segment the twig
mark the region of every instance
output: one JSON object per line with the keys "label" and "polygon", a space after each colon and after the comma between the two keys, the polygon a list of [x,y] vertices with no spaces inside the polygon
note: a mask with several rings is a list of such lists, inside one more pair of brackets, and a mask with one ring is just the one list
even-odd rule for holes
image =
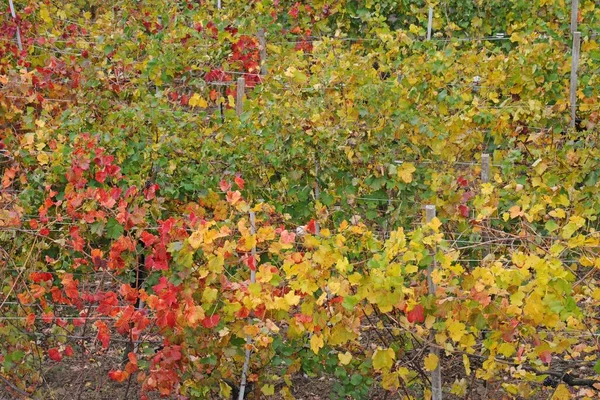
{"label": "twig", "polygon": [[15,385],[11,382],[1,375],[0,374],[0,379],[13,390],[20,395],[27,399],[31,399],[32,397],[27,393],[20,389]]}

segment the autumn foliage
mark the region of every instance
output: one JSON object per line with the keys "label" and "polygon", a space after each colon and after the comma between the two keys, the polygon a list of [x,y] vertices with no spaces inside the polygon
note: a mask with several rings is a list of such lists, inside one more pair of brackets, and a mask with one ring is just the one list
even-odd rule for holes
{"label": "autumn foliage", "polygon": [[[111,3],[16,1],[17,19],[5,8],[0,21],[0,158],[0,262],[2,289],[0,300],[1,383],[15,396],[37,396],[45,390],[44,367],[97,359],[110,363],[109,380],[120,387],[137,386],[142,397],[154,394],[188,399],[229,397],[233,388],[224,382],[239,382],[247,349],[251,351],[248,380],[254,384],[253,396],[293,398],[295,376],[333,377],[332,397],[366,399],[375,391],[386,391],[406,399],[430,396],[429,372],[442,368],[445,392],[474,399],[484,382],[496,388],[500,398],[593,398],[600,391],[598,333],[600,242],[598,227],[600,48],[597,40],[600,12],[592,0],[580,0],[579,25],[582,35],[576,130],[569,128],[570,6],[561,1],[435,2],[434,40],[424,41],[428,3],[400,1],[272,1],[228,2],[218,11],[215,1],[127,1]],[[244,113],[235,115],[237,81],[245,79]],[[482,180],[482,153],[491,154],[490,176]],[[422,206],[435,204],[438,217],[426,222]],[[266,49],[261,48],[258,29],[266,31]],[[17,29],[24,48],[17,48]]]}

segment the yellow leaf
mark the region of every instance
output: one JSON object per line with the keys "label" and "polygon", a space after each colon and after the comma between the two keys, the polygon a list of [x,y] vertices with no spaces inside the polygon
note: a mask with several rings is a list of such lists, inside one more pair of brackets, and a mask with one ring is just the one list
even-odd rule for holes
{"label": "yellow leaf", "polygon": [[389,390],[393,390],[397,389],[400,385],[398,374],[395,372],[384,372],[382,375],[381,384],[384,389]]}
{"label": "yellow leaf", "polygon": [[289,291],[284,297],[284,298],[286,302],[289,306],[294,306],[300,303],[300,296],[296,295],[295,295],[294,291]]}
{"label": "yellow leaf", "polygon": [[566,214],[564,209],[560,208],[556,208],[555,210],[549,212],[549,215],[555,218],[565,218]]}
{"label": "yellow leaf", "polygon": [[412,33],[416,34],[420,34],[419,33],[421,29],[417,26],[413,24],[412,23],[409,27],[409,31]]}
{"label": "yellow leaf", "polygon": [[193,93],[195,94],[190,98],[189,103],[190,107],[195,107],[197,106],[202,108],[206,108],[208,105],[207,101],[203,98],[197,93]]}
{"label": "yellow leaf", "polygon": [[416,170],[414,164],[410,163],[404,163],[398,168],[397,169],[397,174],[400,179],[405,183],[411,183],[413,179],[413,174]]}
{"label": "yellow leaf", "polygon": [[217,298],[218,292],[218,290],[214,288],[207,288],[203,291],[202,298],[202,302],[210,304],[214,303]]}
{"label": "yellow leaf", "polygon": [[233,96],[232,95],[228,95],[227,100],[228,98],[228,103],[229,107],[235,107],[235,100]]}
{"label": "yellow leaf", "polygon": [[373,363],[373,367],[377,370],[390,370],[394,363],[396,356],[394,350],[390,348],[383,350],[385,349],[378,348],[374,353],[372,357]]}
{"label": "yellow leaf", "polygon": [[418,268],[416,265],[412,264],[408,264],[407,266],[406,264],[405,270],[406,274],[412,274],[418,272]]}
{"label": "yellow leaf", "polygon": [[341,345],[346,343],[356,338],[357,337],[356,333],[355,333],[344,324],[338,323],[332,329],[330,333],[329,342],[330,345]]}
{"label": "yellow leaf", "polygon": [[481,185],[481,191],[484,196],[491,195],[493,192],[493,185],[490,183],[485,183]]}
{"label": "yellow leaf", "polygon": [[429,329],[431,329],[436,320],[435,316],[431,315],[427,315],[427,316],[425,320],[425,326]]}
{"label": "yellow leaf", "polygon": [[213,243],[213,241],[221,236],[218,231],[210,229],[204,233],[204,242],[205,244],[209,244]]}
{"label": "yellow leaf", "polygon": [[48,9],[45,5],[42,5],[40,8],[40,16],[44,22],[49,23],[53,22],[52,21]]}
{"label": "yellow leaf", "polygon": [[47,153],[39,153],[37,157],[38,162],[42,165],[44,165],[48,164],[49,160],[49,157]]}
{"label": "yellow leaf", "polygon": [[260,333],[260,329],[258,326],[254,325],[247,325],[243,327],[243,333],[247,336],[255,337],[256,336]]}
{"label": "yellow leaf", "polygon": [[454,382],[451,389],[451,393],[462,398],[465,396],[467,387],[467,382],[465,378],[463,378],[459,380],[458,379]]}
{"label": "yellow leaf", "polygon": [[575,232],[576,231],[585,225],[586,220],[580,216],[574,215],[569,218],[569,221],[567,225],[563,227],[562,232],[562,238],[565,239],[569,239]]}
{"label": "yellow leaf", "polygon": [[429,371],[433,371],[437,368],[439,360],[438,356],[432,353],[430,353],[424,360],[424,365],[426,370]]}
{"label": "yellow leaf", "polygon": [[436,217],[437,218],[432,219],[430,223],[429,224],[433,229],[435,232],[439,232],[439,229],[442,224],[440,220]]}
{"label": "yellow leaf", "polygon": [[461,322],[460,322],[452,320],[448,322],[446,322],[446,327],[449,334],[452,340],[456,342],[460,341],[460,340],[466,332],[465,331],[466,325]]}
{"label": "yellow leaf", "polygon": [[560,384],[556,389],[552,397],[552,400],[568,400],[572,398],[571,394],[569,390],[566,385],[562,384]]}
{"label": "yellow leaf", "polygon": [[523,212],[521,211],[521,207],[517,205],[515,205],[509,209],[510,217],[510,218],[514,218],[519,217],[523,215]]}
{"label": "yellow leaf", "polygon": [[352,358],[352,354],[351,353],[347,351],[346,353],[342,354],[343,353],[338,353],[338,358],[341,364],[343,365],[347,365],[351,362]]}
{"label": "yellow leaf", "polygon": [[261,392],[266,396],[273,395],[275,391],[275,389],[274,385],[270,384],[266,384],[261,387]]}
{"label": "yellow leaf", "polygon": [[247,236],[243,237],[244,241],[244,245],[242,248],[242,250],[247,251],[251,251],[253,247],[255,247],[257,243],[257,239],[255,235],[249,235],[251,236]]}
{"label": "yellow leaf", "polygon": [[211,272],[217,273],[221,273],[223,269],[224,265],[224,259],[223,255],[219,255],[217,256],[212,258],[208,261],[207,266],[208,270]]}
{"label": "yellow leaf", "polygon": [[198,231],[193,232],[188,239],[188,242],[190,245],[194,250],[198,249],[201,245],[203,241],[203,232],[200,230],[196,230]]}
{"label": "yellow leaf", "polygon": [[501,344],[498,348],[498,352],[501,354],[505,357],[509,357],[516,351],[515,346],[507,342]]}
{"label": "yellow leaf", "polygon": [[223,398],[230,398],[231,396],[232,388],[226,383],[222,381],[221,380],[219,384],[220,388],[220,393]]}
{"label": "yellow leaf", "polygon": [[336,263],[336,268],[339,272],[344,273],[348,272],[350,266],[349,263],[348,259],[345,257],[341,259]]}
{"label": "yellow leaf", "polygon": [[463,354],[463,362],[466,374],[468,376],[471,374],[470,361],[467,355],[465,354]]}
{"label": "yellow leaf", "polygon": [[324,343],[322,335],[318,334],[313,334],[313,335],[310,340],[310,346],[312,350],[315,354],[318,354],[319,350],[324,346]]}
{"label": "yellow leaf", "polygon": [[267,283],[271,281],[273,277],[273,273],[271,271],[271,267],[268,265],[260,265],[258,273],[257,271],[256,277],[257,281],[263,283]]}
{"label": "yellow leaf", "polygon": [[339,291],[341,287],[341,286],[340,282],[334,281],[333,281],[328,284],[328,286],[331,293],[332,294],[337,294]]}

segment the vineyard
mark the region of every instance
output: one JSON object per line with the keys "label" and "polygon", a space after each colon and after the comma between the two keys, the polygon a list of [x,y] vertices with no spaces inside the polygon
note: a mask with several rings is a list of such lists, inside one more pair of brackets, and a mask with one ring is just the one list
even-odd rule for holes
{"label": "vineyard", "polygon": [[600,5],[594,0],[251,0],[103,1],[7,0],[0,10],[0,398],[21,399],[433,399],[599,399],[600,395]]}

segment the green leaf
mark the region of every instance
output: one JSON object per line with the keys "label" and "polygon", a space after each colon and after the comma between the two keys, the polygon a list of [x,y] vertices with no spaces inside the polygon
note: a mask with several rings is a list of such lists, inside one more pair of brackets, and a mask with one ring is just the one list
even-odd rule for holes
{"label": "green leaf", "polygon": [[344,308],[345,308],[348,310],[353,310],[358,303],[359,299],[355,296],[345,296],[342,304]]}
{"label": "green leaf", "polygon": [[111,239],[117,239],[123,234],[124,230],[123,226],[118,223],[115,218],[110,218],[107,223],[106,228],[107,237]]}
{"label": "green leaf", "polygon": [[594,371],[600,374],[600,360],[598,360],[594,365],[593,367]]}
{"label": "green leaf", "polygon": [[352,385],[357,386],[361,384],[363,380],[363,378],[361,375],[355,374],[351,377],[350,381]]}
{"label": "green leaf", "polygon": [[548,232],[552,232],[559,228],[559,226],[555,221],[551,219],[546,222],[545,227]]}

